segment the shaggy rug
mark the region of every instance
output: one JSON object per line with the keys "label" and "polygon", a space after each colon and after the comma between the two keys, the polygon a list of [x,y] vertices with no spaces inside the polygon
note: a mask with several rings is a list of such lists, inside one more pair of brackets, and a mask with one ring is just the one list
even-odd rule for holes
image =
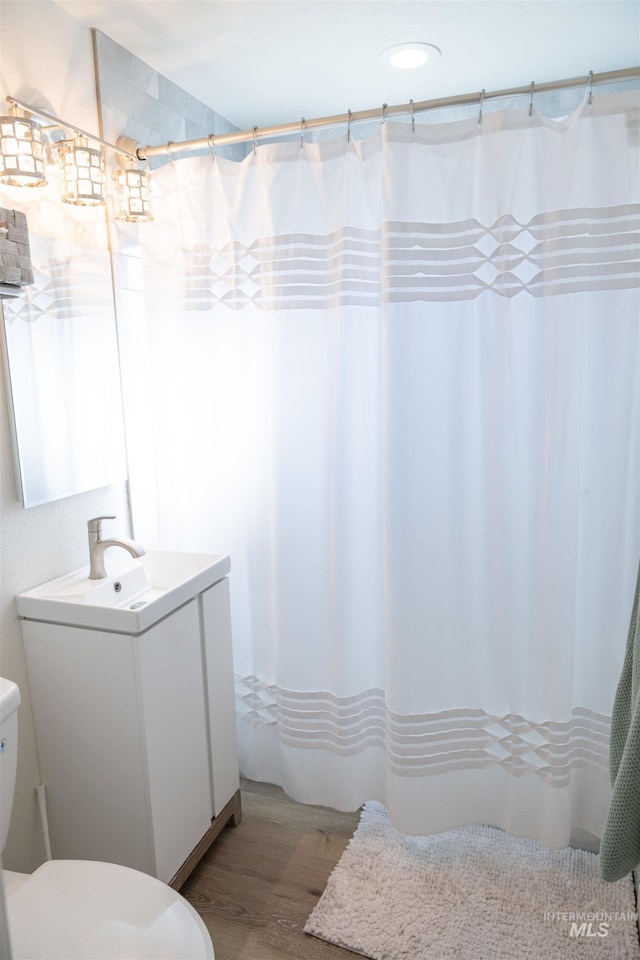
{"label": "shaggy rug", "polygon": [[631,875],[611,885],[599,879],[597,855],[576,849],[551,850],[534,840],[512,838],[498,828],[472,826],[429,837],[407,837],[394,830],[382,805],[372,800],[365,805],[358,828],[327,883],[326,889],[307,921],[305,932],[374,960],[592,960],[640,960],[634,889]]}

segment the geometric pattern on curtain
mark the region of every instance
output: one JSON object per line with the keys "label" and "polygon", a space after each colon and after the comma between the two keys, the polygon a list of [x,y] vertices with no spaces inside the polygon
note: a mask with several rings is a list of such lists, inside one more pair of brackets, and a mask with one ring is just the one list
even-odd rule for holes
{"label": "geometric pattern on curtain", "polygon": [[632,288],[640,282],[637,238],[640,227],[640,206],[633,203],[608,207],[545,211],[523,224],[509,214],[486,226],[475,219],[449,223],[385,222],[378,231],[346,226],[327,235],[289,234],[262,237],[247,245],[234,240],[217,249],[202,241],[182,244],[182,309],[209,310],[218,303],[237,310],[251,303],[264,310],[320,308],[349,305],[374,307],[384,302],[471,300],[489,291],[509,299],[525,291],[535,297],[578,292]]}
{"label": "geometric pattern on curtain", "polygon": [[264,683],[254,675],[236,679],[239,715],[253,727],[277,724],[280,741],[293,747],[328,750],[349,757],[371,746],[384,747],[392,770],[400,776],[420,776],[440,774],[453,770],[476,769],[499,765],[510,774],[519,777],[535,774],[552,787],[567,787],[573,769],[607,770],[610,720],[605,715],[575,706],[568,721],[532,722],[517,714],[492,715],[481,709],[454,709],[419,715],[400,714],[390,709],[383,689],[371,689],[354,696],[340,698],[329,692],[295,692]]}

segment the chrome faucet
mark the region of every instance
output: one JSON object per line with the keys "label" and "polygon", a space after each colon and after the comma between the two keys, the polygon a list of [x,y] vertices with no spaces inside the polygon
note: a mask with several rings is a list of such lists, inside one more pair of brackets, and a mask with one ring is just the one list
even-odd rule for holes
{"label": "chrome faucet", "polygon": [[90,519],[88,523],[88,533],[90,564],[89,579],[101,579],[107,576],[104,563],[104,553],[110,547],[120,547],[128,551],[132,557],[142,557],[145,552],[143,548],[133,540],[123,539],[101,539],[103,520],[115,519],[115,516],[103,516]]}

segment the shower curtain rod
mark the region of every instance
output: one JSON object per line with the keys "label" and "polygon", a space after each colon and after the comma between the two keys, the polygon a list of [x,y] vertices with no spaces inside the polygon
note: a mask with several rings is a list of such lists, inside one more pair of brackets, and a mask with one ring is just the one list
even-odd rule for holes
{"label": "shower curtain rod", "polygon": [[640,66],[594,74],[592,71],[585,76],[522,86],[487,92],[483,91],[455,96],[389,106],[385,104],[381,107],[308,120],[304,118],[294,122],[236,132],[177,142],[171,142],[155,146],[140,146],[135,150],[139,160],[147,160],[155,156],[168,155],[173,159],[179,159],[175,154],[218,146],[251,141],[255,143],[258,139],[299,132],[303,135],[306,129],[339,125],[374,119],[385,119],[391,116],[408,115],[444,107],[478,104],[480,111],[484,100],[538,93],[553,90],[585,85],[591,90],[592,84],[609,82],[640,77]]}

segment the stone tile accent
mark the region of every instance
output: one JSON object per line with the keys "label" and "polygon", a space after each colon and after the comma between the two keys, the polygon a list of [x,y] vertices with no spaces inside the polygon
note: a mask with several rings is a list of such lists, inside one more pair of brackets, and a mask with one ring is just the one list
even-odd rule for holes
{"label": "stone tile accent", "polygon": [[29,239],[26,215],[21,212],[0,207],[0,286],[7,285],[14,287],[19,287],[34,283],[34,277],[30,254]]}

